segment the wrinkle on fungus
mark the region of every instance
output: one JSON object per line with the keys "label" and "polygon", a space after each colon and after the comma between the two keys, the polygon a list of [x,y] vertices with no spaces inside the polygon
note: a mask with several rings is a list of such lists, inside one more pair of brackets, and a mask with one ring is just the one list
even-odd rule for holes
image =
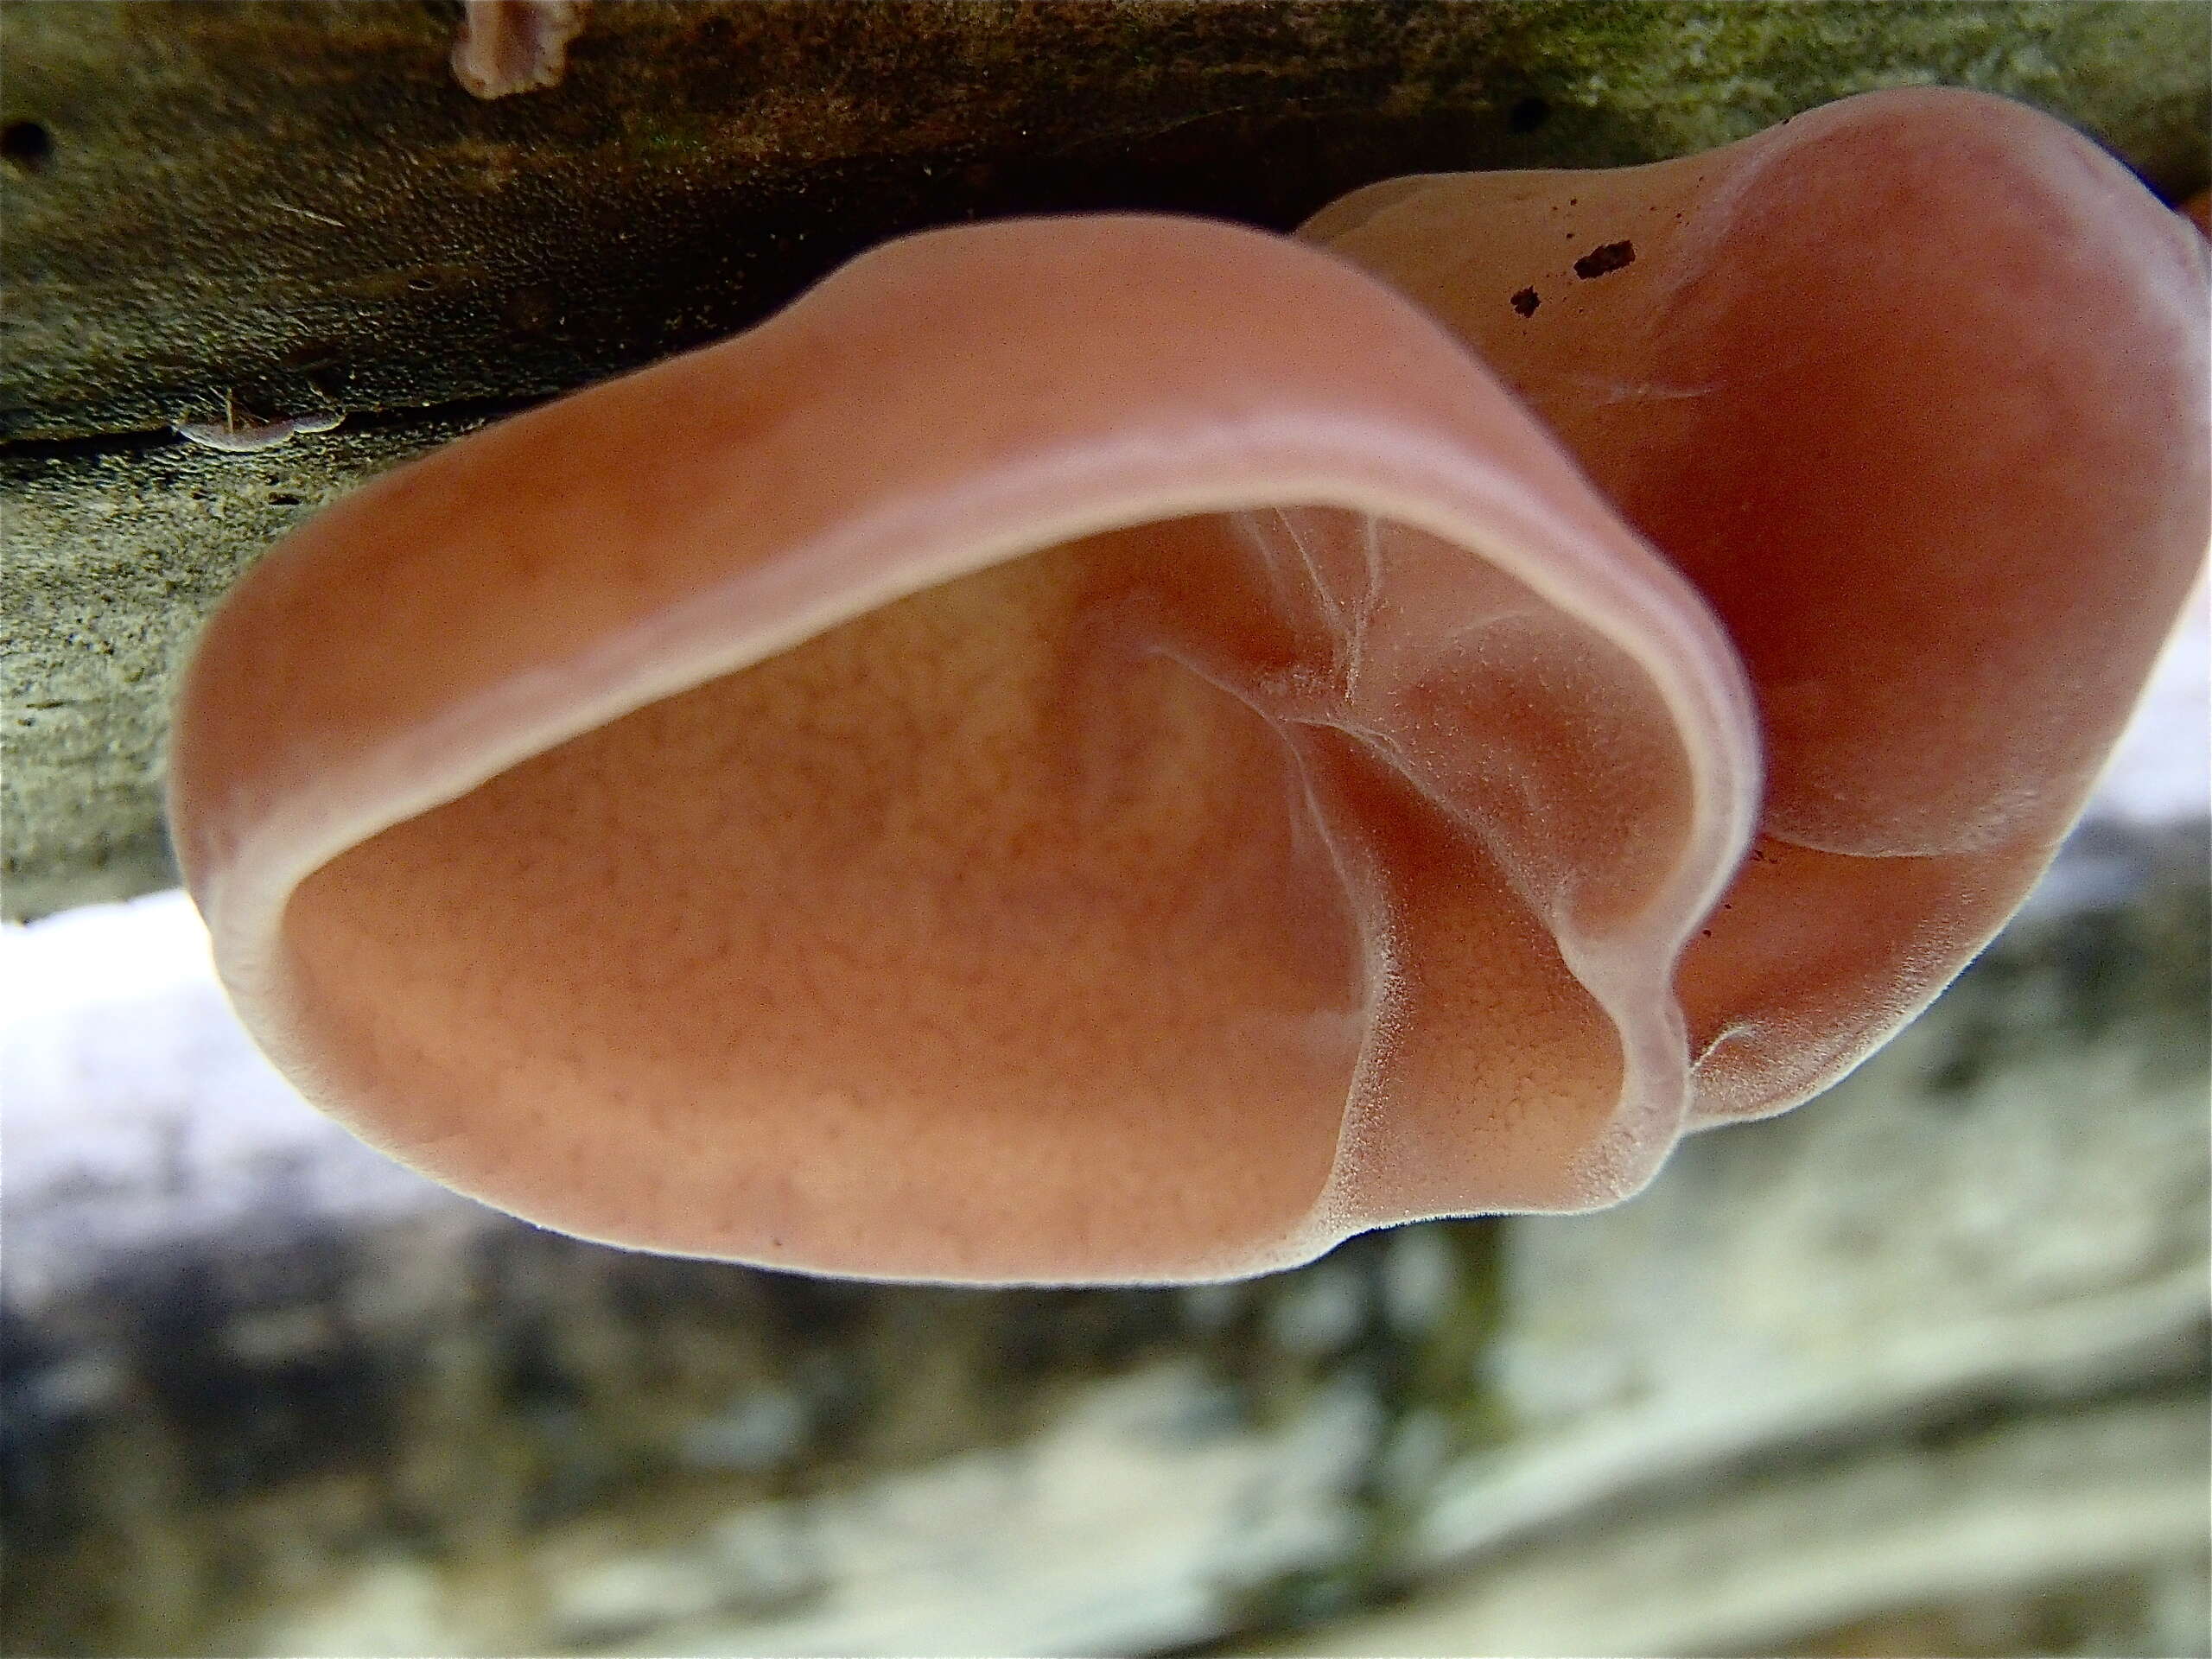
{"label": "wrinkle on fungus", "polygon": [[1910,91],[1851,99],[1707,156],[1617,172],[1434,175],[1355,192],[1288,239],[1203,220],[1123,215],[1014,221],[912,236],[858,258],[755,330],[493,426],[380,479],[291,535],[219,607],[181,683],[169,774],[175,844],[238,1012],[307,1097],[418,1169],[545,1225],[635,1247],[860,1276],[1011,1283],[1198,1281],[1290,1266],[1358,1230],[1437,1214],[1586,1209],[1634,1192],[1687,1127],[1783,1109],[1834,1079],[1932,997],[2024,895],[2079,807],[2179,607],[2207,543],[2205,250],[2115,162],[2054,120],[1978,94]]}

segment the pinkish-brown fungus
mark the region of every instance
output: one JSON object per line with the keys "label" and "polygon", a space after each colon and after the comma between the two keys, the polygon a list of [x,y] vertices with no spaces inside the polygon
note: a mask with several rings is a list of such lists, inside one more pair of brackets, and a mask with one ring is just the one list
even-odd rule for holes
{"label": "pinkish-brown fungus", "polygon": [[448,60],[456,80],[471,95],[486,101],[559,86],[566,73],[569,45],[584,30],[591,0],[464,0],[463,20]]}
{"label": "pinkish-brown fungus", "polygon": [[241,1015],[305,1093],[369,1139],[454,1185],[556,1228],[646,1248],[868,1276],[1058,1281],[1205,1279],[1290,1264],[1357,1230],[1433,1214],[1592,1207],[1635,1190],[1686,1127],[1782,1109],[1835,1078],[1929,999],[2018,902],[2078,808],[2202,560],[2207,539],[2204,249],[2117,165],[2055,121],[1980,95],[1911,91],[1847,100],[1711,155],[1620,172],[1435,175],[1356,192],[1287,240],[1205,221],[1122,216],[1013,222],[914,236],[864,256],[753,332],[509,421],[392,474],[306,525],[245,580],[209,624],[180,700],[171,771],[176,845]]}

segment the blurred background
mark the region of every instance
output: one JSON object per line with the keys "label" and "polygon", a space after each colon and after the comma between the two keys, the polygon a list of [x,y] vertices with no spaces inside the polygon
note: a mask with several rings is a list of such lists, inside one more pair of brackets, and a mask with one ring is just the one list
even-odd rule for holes
{"label": "blurred background", "polygon": [[[159,833],[159,753],[168,676],[200,615],[263,544],[364,476],[535,398],[748,323],[863,245],[916,226],[1046,208],[1183,207],[1280,227],[1368,179],[1433,168],[1614,164],[1694,150],[1868,86],[1942,81],[2021,96],[2094,132],[2171,200],[2203,187],[2212,123],[2212,10],[2199,4],[644,4],[596,9],[557,87],[482,103],[446,69],[458,5],[85,4],[0,10],[0,251],[7,914],[0,962],[0,1649],[22,1655],[1150,1653],[2196,1655],[2212,1651],[2208,1278],[2208,685],[2202,594],[2082,827],[2021,916],[1922,1020],[1820,1102],[1686,1143],[1646,1193],[1600,1216],[1427,1224],[1359,1238],[1300,1272],[1193,1290],[982,1292],[855,1285],[622,1253],[550,1235],[429,1185],[300,1104],[232,1023]],[[258,416],[343,407],[341,429],[243,455],[180,443],[174,423],[221,419],[227,404]]]}

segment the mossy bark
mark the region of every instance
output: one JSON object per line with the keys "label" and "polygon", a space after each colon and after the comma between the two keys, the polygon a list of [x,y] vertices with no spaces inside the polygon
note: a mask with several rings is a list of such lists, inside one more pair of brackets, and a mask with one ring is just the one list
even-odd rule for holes
{"label": "mossy bark", "polygon": [[[460,8],[443,0],[156,4],[86,3],[0,9],[0,185],[6,216],[0,484],[8,517],[0,690],[8,704],[5,911],[16,918],[168,882],[157,781],[168,677],[196,621],[264,543],[330,494],[481,419],[749,325],[859,250],[902,231],[1001,215],[1130,207],[1204,213],[1283,228],[1357,184],[1412,170],[1631,163],[1720,143],[1829,99],[1882,86],[1948,82],[2013,94],[2082,125],[2171,196],[2205,182],[2212,11],[2196,0],[1617,3],[1583,0],[1011,3],[846,0],[608,4],[595,8],[558,87],[483,103],[461,91],[446,65]],[[264,420],[342,409],[341,431],[247,457],[185,449],[171,425],[225,416]]]}

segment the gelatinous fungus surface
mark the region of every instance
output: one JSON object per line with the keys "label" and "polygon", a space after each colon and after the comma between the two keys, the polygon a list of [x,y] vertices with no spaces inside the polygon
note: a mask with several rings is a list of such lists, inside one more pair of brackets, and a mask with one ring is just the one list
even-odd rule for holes
{"label": "gelatinous fungus surface", "polygon": [[646,1248],[859,1275],[1003,1281],[1207,1279],[1288,1265],[1360,1229],[1436,1213],[1589,1208],[1634,1191],[1686,1127],[1786,1107],[1833,1079],[1926,1001],[1996,927],[2050,854],[2130,706],[2205,547],[2204,251],[2120,168],[2056,122],[1983,96],[1905,92],[1846,101],[1711,155],[1618,173],[1433,175],[1356,192],[1288,240],[1200,220],[1115,216],[1018,221],[911,237],[861,258],[760,329],[507,422],[391,474],[310,523],[256,568],[209,624],[179,703],[171,790],[178,849],[240,1014],[311,1099],[428,1173],[550,1226]]}

